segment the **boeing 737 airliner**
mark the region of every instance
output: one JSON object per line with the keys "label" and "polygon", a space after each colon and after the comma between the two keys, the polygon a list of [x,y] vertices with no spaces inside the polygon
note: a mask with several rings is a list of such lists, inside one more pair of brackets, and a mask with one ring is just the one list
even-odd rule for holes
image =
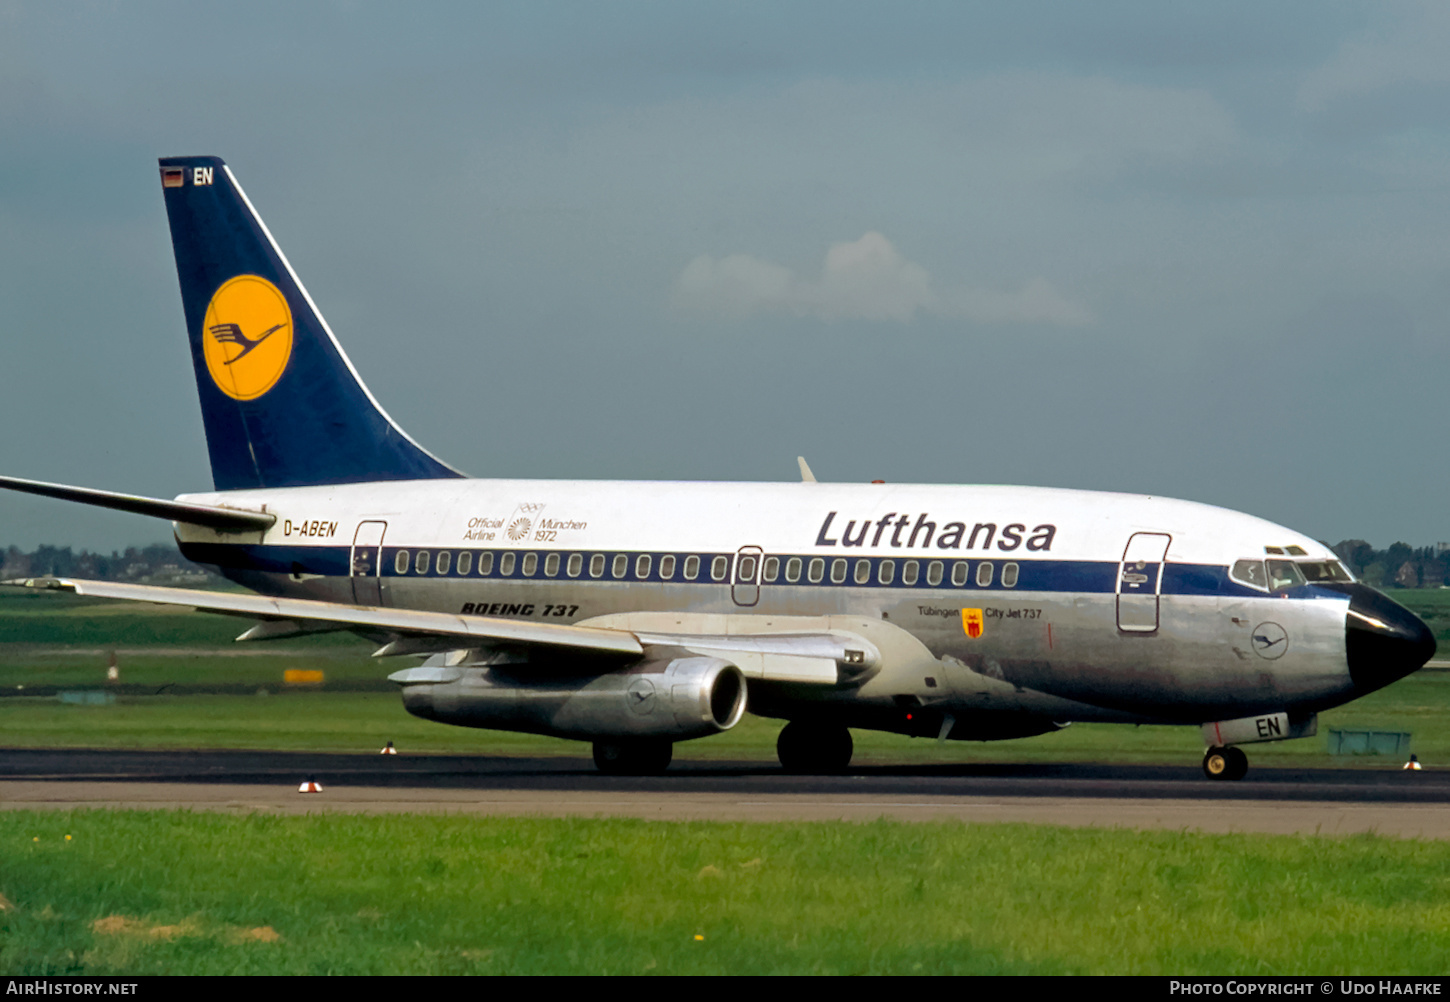
{"label": "boeing 737 airliner", "polygon": [[1039,735],[1078,721],[1201,726],[1208,777],[1234,780],[1248,769],[1243,744],[1313,735],[1318,714],[1418,670],[1435,652],[1434,636],[1413,614],[1351,577],[1329,549],[1305,535],[1245,514],[1168,498],[1021,487],[816,483],[804,463],[799,484],[470,480],[415,443],[375,401],[226,164],[216,157],[173,157],[159,162],[215,488],[169,501],[4,477],[0,486],[172,520],[181,552],[261,594],[223,594],[91,581],[39,579],[28,584],[255,617],[244,641],[346,629],[378,643],[378,654],[422,657],[393,675],[408,712],[440,722],[590,740],[602,771],[652,773],[668,767],[674,742],[726,731],[748,711],[786,721],[777,745],[782,766],[795,771],[840,771],[850,764],[853,727],[964,741]]}

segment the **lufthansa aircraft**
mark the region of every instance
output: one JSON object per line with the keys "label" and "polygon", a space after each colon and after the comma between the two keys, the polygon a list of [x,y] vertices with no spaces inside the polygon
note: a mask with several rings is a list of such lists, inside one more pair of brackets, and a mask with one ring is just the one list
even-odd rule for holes
{"label": "lufthansa aircraft", "polygon": [[38,579],[26,583],[89,595],[165,603],[256,619],[243,641],[347,629],[378,644],[377,654],[421,657],[393,675],[409,713],[440,722],[589,740],[604,772],[657,773],[670,763],[673,743],[730,730],[746,711],[784,720],[778,758],[791,771],[842,771],[852,758],[851,727],[962,741],[1036,736],[1081,721],[1200,726],[1208,747],[1202,766],[1210,778],[1238,779],[1248,767],[1241,745],[1315,734],[1316,715],[1418,670],[1435,652],[1434,636],[1418,618],[1350,575],[1327,547],[1303,534],[1242,513],[1159,497],[1020,487],[816,483],[802,459],[798,484],[470,480],[411,440],[373,398],[228,167],[217,157],[173,157],[159,162],[215,487],[171,501],[6,478],[4,487],[172,520],[181,552],[261,594],[228,594],[76,580]]}

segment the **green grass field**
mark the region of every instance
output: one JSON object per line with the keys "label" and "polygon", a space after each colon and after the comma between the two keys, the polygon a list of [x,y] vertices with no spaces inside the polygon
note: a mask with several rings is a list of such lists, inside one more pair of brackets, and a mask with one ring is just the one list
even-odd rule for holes
{"label": "green grass field", "polygon": [[239,817],[182,813],[92,811],[71,813],[0,812],[0,890],[14,906],[0,914],[0,966],[9,974],[101,974],[826,973],[1243,974],[1442,974],[1450,965],[1450,844],[1367,838],[1329,839],[900,823],[734,824],[397,816]]}
{"label": "green grass field", "polygon": [[[265,696],[210,695],[121,697],[114,706],[65,706],[54,699],[0,698],[0,747],[184,748],[254,748],[372,752],[391,739],[403,752],[589,756],[587,744],[537,736],[451,727],[406,715],[398,696],[390,693],[275,693]],[[866,731],[853,731],[856,747],[855,764],[974,762],[1056,762],[1089,761],[1196,765],[1204,749],[1197,728],[1074,725],[1064,731],[1032,738],[990,743],[932,741]],[[1407,730],[1414,734],[1413,748],[1427,767],[1450,767],[1450,671],[1420,675],[1321,717],[1321,737],[1249,747],[1254,766],[1317,766],[1399,768],[1398,759],[1329,756],[1323,734],[1330,727]],[[677,744],[675,760],[728,760],[774,762],[779,721],[747,716],[735,729],[719,736]]]}
{"label": "green grass field", "polygon": [[1409,589],[1389,591],[1388,595],[1420,617],[1435,632],[1440,649],[1437,657],[1442,660],[1450,660],[1450,588],[1434,589]]}
{"label": "green grass field", "polygon": [[[371,646],[346,634],[331,634],[266,643],[233,644],[250,620],[79,598],[61,594],[0,589],[0,693],[0,747],[241,748],[374,751],[389,739],[406,752],[433,752],[588,756],[588,747],[578,742],[438,725],[409,716],[385,674],[415,662],[411,659],[372,659]],[[862,731],[855,732],[857,763],[1102,761],[1136,763],[1196,763],[1203,750],[1197,728],[1077,724],[1059,733],[1005,742],[937,742]],[[1324,734],[1331,728],[1411,731],[1414,751],[1427,766],[1450,766],[1450,670],[1424,670],[1375,694],[1320,715],[1320,737],[1255,746],[1249,750],[1255,765],[1397,766],[1383,759],[1328,756]],[[730,733],[677,745],[676,759],[772,761],[780,722],[749,717]],[[1450,658],[1450,590],[1393,593],[1441,633],[1442,650]],[[115,650],[123,687],[114,706],[65,705],[52,695],[57,688],[106,690],[105,671]],[[322,669],[326,679],[323,689],[283,686],[283,672],[288,668]],[[52,694],[31,698],[19,686]],[[210,687],[226,694],[193,691]]]}

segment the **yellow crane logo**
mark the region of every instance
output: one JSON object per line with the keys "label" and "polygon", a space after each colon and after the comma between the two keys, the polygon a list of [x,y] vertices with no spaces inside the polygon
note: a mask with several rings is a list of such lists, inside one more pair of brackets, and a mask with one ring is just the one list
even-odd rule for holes
{"label": "yellow crane logo", "polygon": [[203,352],[209,373],[221,391],[236,400],[253,400],[268,392],[281,377],[290,359],[293,342],[292,316],[284,295],[275,285],[260,276],[241,275],[228,280],[213,295],[203,322]]}

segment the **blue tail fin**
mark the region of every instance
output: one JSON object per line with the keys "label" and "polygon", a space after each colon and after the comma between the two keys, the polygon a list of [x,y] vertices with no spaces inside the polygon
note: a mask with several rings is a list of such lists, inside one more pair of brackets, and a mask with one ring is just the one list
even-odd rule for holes
{"label": "blue tail fin", "polygon": [[452,478],[462,476],[419,446],[390,419],[364,385],[285,258],[224,162],[214,157],[161,158],[161,175],[215,486],[220,490],[392,480]]}

